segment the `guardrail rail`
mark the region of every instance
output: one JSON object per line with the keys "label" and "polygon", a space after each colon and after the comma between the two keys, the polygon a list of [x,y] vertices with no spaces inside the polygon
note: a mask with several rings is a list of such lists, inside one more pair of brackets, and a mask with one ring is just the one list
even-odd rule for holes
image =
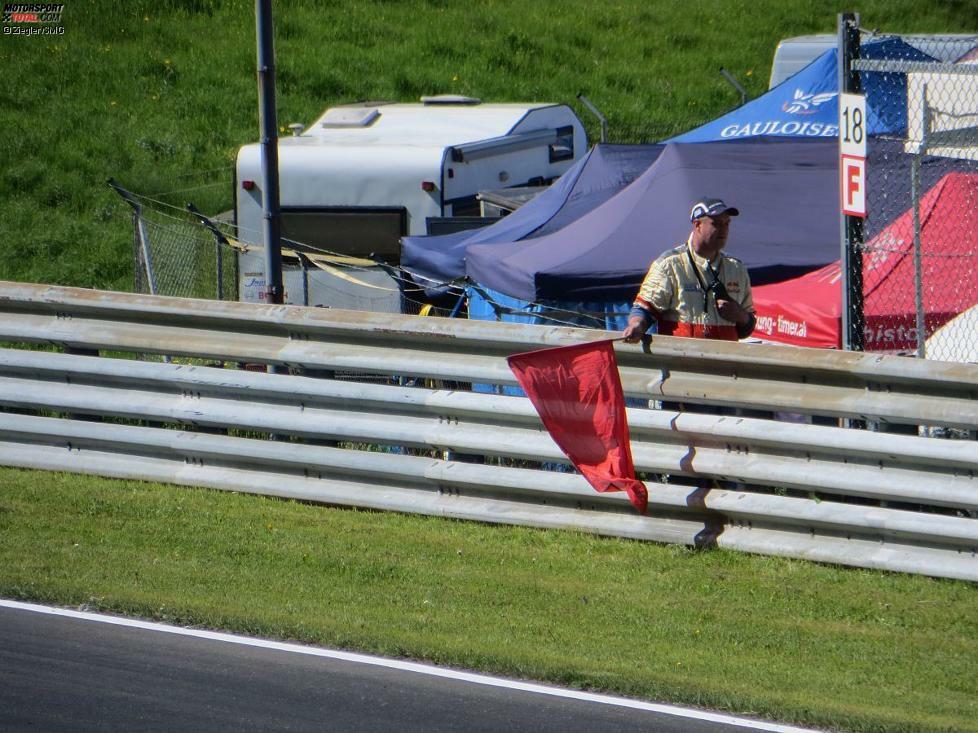
{"label": "guardrail rail", "polygon": [[[650,490],[649,514],[639,517],[622,494],[597,494],[571,469],[525,397],[470,391],[469,385],[514,386],[505,357],[517,352],[608,338],[600,331],[308,308],[169,298],[0,281],[0,341],[49,346],[58,350],[0,349],[0,464],[194,485],[360,507],[554,528],[569,528],[615,536],[795,557],[865,567],[978,581],[978,441],[922,437],[917,426],[978,429],[978,367],[883,355],[657,337],[642,345],[615,344],[624,390],[634,403],[677,402],[737,407],[744,414],[724,416],[641,407],[628,409],[633,457]],[[269,373],[232,368],[242,364],[275,366],[293,373]],[[776,412],[815,419],[819,424],[771,419]],[[875,431],[843,426],[870,423]]]}

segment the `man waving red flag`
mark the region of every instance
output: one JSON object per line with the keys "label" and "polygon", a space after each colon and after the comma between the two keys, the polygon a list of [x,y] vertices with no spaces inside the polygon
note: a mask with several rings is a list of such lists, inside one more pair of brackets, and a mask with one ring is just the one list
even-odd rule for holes
{"label": "man waving red flag", "polygon": [[625,412],[624,398],[612,340],[533,351],[510,356],[508,362],[520,385],[529,397],[554,441],[598,492],[625,490],[635,508],[642,514],[646,513],[648,492],[644,484],[636,479]]}

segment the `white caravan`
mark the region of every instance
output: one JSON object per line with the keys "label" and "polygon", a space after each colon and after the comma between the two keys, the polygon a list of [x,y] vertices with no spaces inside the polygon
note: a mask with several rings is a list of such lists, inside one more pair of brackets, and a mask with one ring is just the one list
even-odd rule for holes
{"label": "white caravan", "polygon": [[[399,265],[401,236],[431,233],[432,225],[453,217],[479,216],[479,191],[549,184],[586,152],[588,142],[582,123],[570,106],[559,104],[491,104],[464,97],[433,97],[418,103],[361,103],[330,108],[307,129],[292,125],[294,136],[280,138],[278,148],[283,248],[304,254],[283,267],[287,302],[392,312],[401,311],[401,296],[393,271],[366,258],[392,266]],[[239,256],[240,299],[259,302],[264,295],[262,228],[261,151],[258,143],[243,146],[237,156],[235,188],[235,219],[240,243],[251,246]]]}

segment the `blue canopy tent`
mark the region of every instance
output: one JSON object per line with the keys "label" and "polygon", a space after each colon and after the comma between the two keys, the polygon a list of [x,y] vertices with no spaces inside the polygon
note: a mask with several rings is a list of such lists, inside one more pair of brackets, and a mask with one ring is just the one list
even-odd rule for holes
{"label": "blue canopy tent", "polygon": [[[743,211],[731,235],[730,250],[748,265],[756,282],[770,282],[801,274],[838,258],[838,217],[837,144],[833,138],[807,141],[766,138],[733,142],[657,145],[598,145],[550,189],[509,216],[484,229],[435,237],[409,237],[402,239],[402,265],[411,272],[441,284],[464,276],[477,286],[470,294],[470,315],[500,317],[500,295],[539,305],[538,312],[562,311],[564,318],[551,313],[552,320],[576,322],[569,313],[617,313],[616,328],[652,259],[687,236],[689,203],[701,195],[725,196]],[[789,213],[796,225],[784,226]],[[526,311],[517,301],[508,307]]]}
{"label": "blue canopy tent", "polygon": [[[677,143],[733,140],[759,136],[780,136],[810,138],[838,138],[838,63],[836,50],[828,50],[797,73],[763,95],[712,121],[667,141]],[[864,72],[860,75],[864,91],[873,104],[867,110],[867,128],[870,135],[879,135],[903,131],[906,127],[906,75],[877,72]],[[860,55],[866,59],[895,59],[907,61],[934,61],[931,57],[895,36],[861,44]]]}
{"label": "blue canopy tent", "polygon": [[[651,166],[635,181],[565,227],[552,229],[545,223],[533,237],[513,242],[475,243],[467,247],[465,267],[469,281],[478,284],[470,290],[470,316],[506,320],[510,310],[533,314],[526,322],[557,322],[617,329],[623,327],[628,308],[649,265],[658,254],[686,238],[691,226],[687,215],[691,201],[703,195],[719,195],[742,211],[732,226],[727,250],[746,264],[755,286],[795,277],[839,259],[838,147],[834,139],[755,138],[741,141],[667,145]],[[878,141],[871,149],[867,168],[875,173],[870,183],[876,195],[887,200],[894,217],[913,204],[908,186],[912,156],[903,153],[901,140]],[[958,164],[927,155],[920,162],[921,185],[926,189]],[[865,236],[872,237],[892,222],[881,214],[866,222]]]}
{"label": "blue canopy tent", "polygon": [[734,223],[728,245],[730,252],[746,264],[757,282],[772,282],[796,275],[838,258],[838,199],[837,144],[835,140],[801,141],[770,138],[732,143],[670,144],[639,178],[568,226],[537,237],[509,243],[471,244],[466,248],[466,272],[470,279],[483,287],[529,301],[624,301],[633,297],[650,263],[658,254],[686,238],[690,229],[688,213],[691,202],[704,195],[720,196],[740,209],[741,215]]}

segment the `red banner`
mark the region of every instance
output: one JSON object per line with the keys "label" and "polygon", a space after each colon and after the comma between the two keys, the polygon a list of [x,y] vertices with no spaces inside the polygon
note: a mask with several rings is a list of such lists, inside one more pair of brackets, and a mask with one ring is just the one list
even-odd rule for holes
{"label": "red banner", "polygon": [[647,488],[636,478],[631,452],[622,388],[612,340],[527,352],[509,357],[508,362],[520,385],[530,399],[555,442],[594,488],[599,492],[625,490],[638,512],[645,514],[647,506]]}

